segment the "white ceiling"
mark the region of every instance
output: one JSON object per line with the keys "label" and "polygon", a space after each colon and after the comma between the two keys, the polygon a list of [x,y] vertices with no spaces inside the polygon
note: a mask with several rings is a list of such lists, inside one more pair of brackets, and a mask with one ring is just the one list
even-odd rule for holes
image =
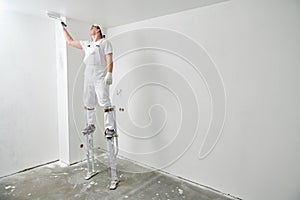
{"label": "white ceiling", "polygon": [[53,11],[61,14],[69,18],[76,19],[92,23],[98,23],[105,27],[111,27],[152,18],[198,7],[200,7],[222,2],[227,0],[0,0],[0,9],[11,10],[28,14],[45,16],[45,11]]}

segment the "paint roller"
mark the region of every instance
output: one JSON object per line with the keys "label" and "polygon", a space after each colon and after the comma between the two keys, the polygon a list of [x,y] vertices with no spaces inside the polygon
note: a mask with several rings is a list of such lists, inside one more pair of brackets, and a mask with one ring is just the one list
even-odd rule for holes
{"label": "paint roller", "polygon": [[61,18],[61,15],[55,12],[46,11],[46,15],[50,18],[52,18],[52,19],[60,21],[62,26],[65,27],[67,27],[67,24],[64,22],[63,21]]}

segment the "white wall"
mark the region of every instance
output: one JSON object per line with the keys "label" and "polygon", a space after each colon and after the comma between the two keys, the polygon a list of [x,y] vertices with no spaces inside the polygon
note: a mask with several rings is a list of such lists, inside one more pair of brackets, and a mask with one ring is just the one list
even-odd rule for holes
{"label": "white wall", "polygon": [[300,103],[299,81],[300,49],[300,2],[295,0],[281,1],[248,1],[234,0],[223,3],[108,29],[115,51],[114,57],[115,61],[114,82],[112,92],[114,105],[125,108],[124,112],[118,111],[118,124],[120,136],[121,155],[185,178],[244,199],[264,200],[268,199],[279,200],[284,199],[295,200],[300,198],[300,156],[300,127],[299,123]]}
{"label": "white wall", "polygon": [[11,12],[2,11],[0,14],[0,25],[1,29],[0,34],[1,45],[0,52],[0,64],[1,68],[0,79],[0,92],[1,94],[0,103],[0,176],[7,175],[24,169],[42,164],[58,159],[57,108],[55,48],[55,39],[54,24],[46,18],[42,18]]}

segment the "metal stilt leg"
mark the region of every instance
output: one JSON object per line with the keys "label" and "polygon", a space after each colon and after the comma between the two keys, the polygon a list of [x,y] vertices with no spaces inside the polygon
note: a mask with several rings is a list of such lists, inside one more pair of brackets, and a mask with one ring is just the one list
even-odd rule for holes
{"label": "metal stilt leg", "polygon": [[119,181],[117,176],[116,165],[116,160],[118,152],[118,140],[117,127],[116,120],[115,107],[112,107],[107,109],[108,112],[112,112],[114,121],[114,129],[112,130],[107,129],[105,130],[105,134],[107,142],[107,150],[109,155],[109,159],[111,174],[111,183],[109,189],[112,190],[116,189],[118,185]]}
{"label": "metal stilt leg", "polygon": [[94,155],[93,140],[93,135],[91,132],[90,134],[86,134],[86,141],[87,145],[86,149],[87,153],[86,152],[87,158],[87,167],[88,171],[86,176],[85,179],[87,180],[91,178],[97,174],[98,174],[98,171],[95,171],[95,159]]}
{"label": "metal stilt leg", "polygon": [[117,140],[117,137],[107,138],[107,145],[109,156],[110,167],[111,173],[111,183],[109,189],[113,190],[116,189],[119,181],[117,176],[116,165],[116,145],[115,141]]}
{"label": "metal stilt leg", "polygon": [[[119,181],[117,175],[116,164],[116,160],[118,152],[118,140],[117,127],[116,120],[115,107],[108,107],[110,108],[106,108],[104,112],[112,112],[113,117],[113,129],[106,129],[105,131],[105,135],[107,142],[107,149],[109,156],[109,161],[111,173],[111,183],[109,189],[113,190],[117,188]],[[99,172],[95,170],[95,160],[93,142],[93,133],[95,129],[95,125],[88,125],[82,132],[86,137],[86,147],[87,163],[87,167],[88,171],[86,176],[85,179],[87,180],[99,173]]]}

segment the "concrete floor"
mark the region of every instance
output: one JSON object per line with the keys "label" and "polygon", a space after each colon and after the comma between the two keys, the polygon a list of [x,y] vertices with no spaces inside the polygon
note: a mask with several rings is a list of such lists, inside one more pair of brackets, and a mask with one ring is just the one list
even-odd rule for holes
{"label": "concrete floor", "polygon": [[151,171],[126,160],[118,159],[117,164],[120,183],[118,188],[112,191],[108,189],[110,181],[110,172],[107,163],[107,155],[99,150],[96,163],[99,174],[89,180],[85,180],[86,170],[86,162],[82,162],[71,166],[66,166],[58,162],[46,165],[0,179],[0,200],[24,200],[28,199],[33,200],[86,200],[112,199],[153,200],[182,199],[205,200],[223,200],[234,199],[229,196],[225,196],[208,189],[190,184],[180,179],[168,176],[156,171]]}

